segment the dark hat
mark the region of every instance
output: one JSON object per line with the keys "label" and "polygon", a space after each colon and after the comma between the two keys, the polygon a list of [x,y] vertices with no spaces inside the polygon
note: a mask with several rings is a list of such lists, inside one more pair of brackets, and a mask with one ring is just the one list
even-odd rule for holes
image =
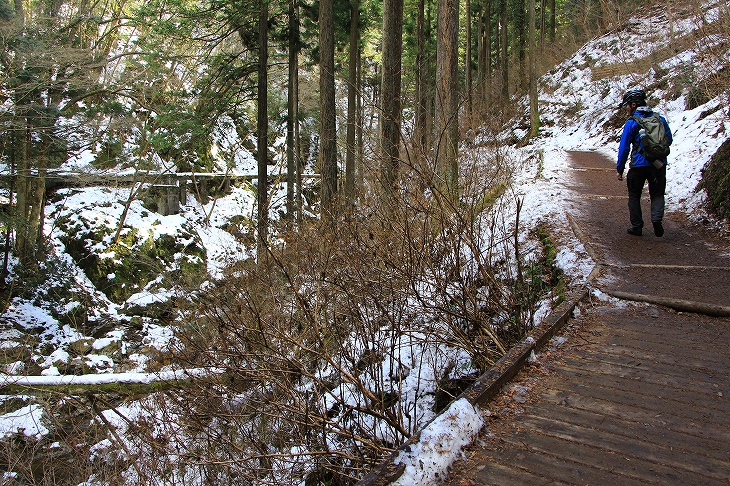
{"label": "dark hat", "polygon": [[628,91],[623,95],[623,99],[618,108],[618,110],[629,104],[633,102],[640,106],[646,104],[646,94],[644,90],[640,89],[633,89]]}

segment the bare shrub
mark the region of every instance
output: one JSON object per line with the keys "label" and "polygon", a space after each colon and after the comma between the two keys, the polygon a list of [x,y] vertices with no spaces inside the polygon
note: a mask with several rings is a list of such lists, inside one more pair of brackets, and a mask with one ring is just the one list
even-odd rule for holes
{"label": "bare shrub", "polygon": [[[123,426],[130,454],[136,455],[135,467],[126,472],[143,484],[182,484],[193,478],[203,484],[352,484],[385,455],[417,431],[469,383],[496,360],[531,327],[536,298],[528,292],[531,264],[525,260],[515,228],[518,212],[503,206],[509,187],[509,163],[498,153],[491,164],[464,163],[460,202],[454,203],[442,193],[414,163],[403,174],[407,182],[387,201],[374,197],[352,217],[328,228],[316,221],[282,237],[282,244],[270,250],[267,261],[235,267],[219,285],[195,296],[179,335],[181,346],[178,358],[194,368],[209,368],[211,372],[206,378],[192,378],[187,386],[147,397]],[[430,166],[423,159],[418,167]]]}

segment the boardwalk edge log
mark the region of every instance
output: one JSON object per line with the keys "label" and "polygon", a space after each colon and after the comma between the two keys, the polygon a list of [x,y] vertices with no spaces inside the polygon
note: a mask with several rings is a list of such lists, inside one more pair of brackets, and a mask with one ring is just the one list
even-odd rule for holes
{"label": "boardwalk edge log", "polygon": [[[502,358],[484,373],[466,390],[454,400],[465,398],[473,405],[483,405],[496,395],[519,371],[527,362],[533,352],[542,348],[569,320],[577,304],[588,296],[589,288],[588,284],[571,293],[567,298],[536,326],[530,334],[507,352]],[[419,432],[399,447],[385,460],[372,469],[367,475],[357,482],[355,486],[387,486],[400,477],[405,470],[405,465],[395,462],[402,451],[407,451],[421,439]]]}

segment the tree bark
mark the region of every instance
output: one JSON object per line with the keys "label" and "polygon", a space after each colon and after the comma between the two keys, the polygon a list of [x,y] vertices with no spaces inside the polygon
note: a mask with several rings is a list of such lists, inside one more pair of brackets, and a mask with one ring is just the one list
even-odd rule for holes
{"label": "tree bark", "polygon": [[554,43],[556,38],[556,4],[555,0],[548,0],[548,4],[550,13],[548,31],[549,29],[549,39],[551,43]]}
{"label": "tree bark", "polygon": [[465,66],[466,88],[467,114],[468,123],[472,125],[472,111],[473,107],[472,103],[473,93],[472,66],[472,25],[471,0],[466,0],[466,16],[465,20],[466,24],[466,53]]}
{"label": "tree bark", "polygon": [[639,294],[615,291],[609,293],[619,299],[644,302],[660,305],[672,308],[678,311],[698,313],[718,317],[730,317],[730,307],[720,305],[658,296],[643,294]]}
{"label": "tree bark", "polygon": [[[12,228],[10,224],[7,224],[5,230],[5,246],[3,254],[2,277],[0,281],[0,288],[4,288],[7,282],[7,278],[9,273],[9,257],[11,244]],[[11,144],[8,155],[10,164],[10,175],[8,199],[8,207],[13,208],[13,198],[15,191],[15,173],[16,168],[15,161],[15,156],[16,150],[13,142],[14,136],[10,135],[8,138],[11,140]]]}
{"label": "tree bark", "polygon": [[267,94],[268,84],[267,68],[268,60],[268,0],[260,0],[259,31],[258,43],[259,47],[257,123],[258,178],[257,195],[258,211],[257,234],[257,254],[259,262],[263,262],[266,256],[268,236],[268,193],[267,186],[268,170],[268,118],[267,114],[268,98]]}
{"label": "tree bark", "polygon": [[357,69],[356,84],[356,90],[357,94],[356,99],[356,140],[357,148],[355,165],[357,181],[363,181],[363,170],[362,163],[364,152],[364,143],[363,134],[364,120],[363,107],[362,84],[362,58],[361,51],[359,48],[356,52],[357,58],[356,65]]}
{"label": "tree bark", "polygon": [[459,137],[458,124],[458,35],[459,5],[458,0],[439,0],[438,5],[436,80],[437,85],[436,96],[436,126],[438,137],[436,152],[437,161],[443,190],[455,201],[458,197],[458,141]]}
{"label": "tree bark", "polygon": [[27,119],[22,118],[22,129],[19,144],[21,149],[20,155],[17,159],[17,169],[16,173],[17,183],[17,200],[15,209],[16,227],[16,236],[15,247],[19,260],[25,264],[29,264],[32,255],[29,231],[29,226],[31,191],[31,172],[29,156],[29,148],[31,133],[31,129],[28,125]]}
{"label": "tree bark", "polygon": [[426,48],[425,65],[424,102],[424,107],[426,115],[425,136],[425,148],[431,147],[434,136],[434,122],[436,87],[434,57],[431,53],[435,51],[435,46],[433,38],[433,2],[428,1],[426,8],[425,30]]}
{"label": "tree bark", "polygon": [[513,9],[514,34],[513,43],[517,48],[517,56],[519,72],[517,82],[520,93],[528,88],[527,83],[529,77],[527,63],[527,47],[528,41],[527,37],[526,4],[526,0],[514,0],[516,4]]}
{"label": "tree bark", "polygon": [[508,32],[507,25],[508,21],[507,4],[507,0],[501,0],[500,9],[501,7],[500,43],[501,51],[501,72],[502,78],[501,89],[502,103],[506,106],[509,102],[509,73],[508,50]]}
{"label": "tree bark", "polygon": [[492,89],[492,77],[493,73],[492,68],[492,40],[491,15],[492,0],[484,0],[485,4],[484,21],[484,52],[483,56],[484,68],[483,66],[485,83],[483,99],[486,103],[486,107],[491,107]]}
{"label": "tree bark", "polygon": [[357,108],[358,104],[357,99],[357,83],[359,52],[359,4],[358,0],[351,0],[351,7],[350,32],[350,52],[348,82],[348,103],[346,149],[345,178],[344,196],[347,212],[351,211],[354,200],[355,184],[356,140],[356,128],[358,117]]}
{"label": "tree bark", "polygon": [[321,212],[324,221],[332,222],[336,213],[337,182],[336,125],[334,62],[334,7],[333,0],[321,0],[319,8],[320,71],[320,140],[319,163],[322,178],[321,201]]}
{"label": "tree bark", "polygon": [[537,50],[535,26],[536,16],[536,0],[529,0],[528,4],[529,14],[529,78],[530,121],[531,120],[530,138],[537,136],[540,126],[538,99],[537,74],[536,67]]}
{"label": "tree bark", "polygon": [[540,52],[542,53],[544,49],[545,38],[546,20],[546,0],[540,0],[540,35],[539,40]]}
{"label": "tree bark", "polygon": [[416,74],[415,97],[415,123],[414,136],[419,154],[424,151],[427,145],[426,132],[426,119],[427,115],[426,108],[427,103],[426,96],[426,82],[425,47],[425,0],[418,0],[417,25],[417,49],[415,70]]}
{"label": "tree bark", "polygon": [[402,32],[403,24],[403,0],[383,0],[383,42],[382,63],[383,67],[381,97],[382,102],[381,141],[382,152],[381,169],[381,183],[384,195],[390,197],[397,181],[400,163],[399,158],[401,107],[400,97],[401,85]]}
{"label": "tree bark", "polygon": [[290,220],[294,220],[294,213],[298,214],[301,210],[300,206],[295,204],[295,188],[298,170],[298,148],[296,142],[295,127],[298,123],[298,67],[299,33],[298,7],[295,0],[289,0],[289,54],[287,95],[287,139],[286,143],[287,151],[287,216]]}

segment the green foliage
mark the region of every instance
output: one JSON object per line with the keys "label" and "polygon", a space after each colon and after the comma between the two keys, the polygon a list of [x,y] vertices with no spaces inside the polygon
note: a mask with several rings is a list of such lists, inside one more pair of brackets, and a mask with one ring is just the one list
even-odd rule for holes
{"label": "green foliage", "polygon": [[0,0],[0,20],[5,21],[10,20],[13,16],[13,10],[8,0]]}
{"label": "green foliage", "polygon": [[507,188],[507,184],[500,182],[493,187],[488,190],[480,200],[478,200],[475,206],[475,213],[478,214],[486,210],[491,209],[494,204],[504,193]]}
{"label": "green foliage", "polygon": [[109,140],[101,142],[101,147],[93,163],[95,167],[102,169],[115,167],[119,162],[119,157],[122,153],[123,148],[121,140],[115,139],[117,140]]}
{"label": "green foliage", "polygon": [[553,303],[556,306],[565,300],[566,282],[566,277],[563,272],[557,265],[556,258],[558,249],[548,229],[545,225],[540,225],[536,230],[543,247],[544,271],[544,276],[543,280],[556,298]]}
{"label": "green foliage", "polygon": [[708,197],[707,201],[710,211],[720,218],[730,220],[730,139],[727,139],[720,147],[703,170],[703,176],[698,188],[706,190]]}
{"label": "green foliage", "polygon": [[524,270],[522,280],[518,283],[516,291],[520,307],[533,308],[537,302],[549,293],[553,295],[553,305],[556,306],[565,300],[566,285],[564,272],[556,265],[557,247],[546,225],[539,225],[534,230],[535,235],[542,244],[542,254],[539,259],[529,264]]}

